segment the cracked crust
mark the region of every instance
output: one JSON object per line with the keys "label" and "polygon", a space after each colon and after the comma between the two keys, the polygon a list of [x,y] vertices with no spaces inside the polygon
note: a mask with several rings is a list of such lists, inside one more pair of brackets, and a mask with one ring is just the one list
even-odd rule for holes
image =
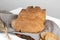
{"label": "cracked crust", "polygon": [[44,9],[39,8],[41,7],[35,6],[37,7],[30,6],[25,9],[22,9],[22,10],[19,14],[17,19],[12,22],[12,27],[17,31],[26,32],[30,32],[35,33],[40,32],[45,28],[44,24],[46,17],[46,10]]}

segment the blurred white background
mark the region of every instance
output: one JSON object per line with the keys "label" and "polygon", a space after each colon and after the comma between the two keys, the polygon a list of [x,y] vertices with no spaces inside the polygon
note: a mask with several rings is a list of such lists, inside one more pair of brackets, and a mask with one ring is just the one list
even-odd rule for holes
{"label": "blurred white background", "polygon": [[36,6],[36,5],[42,7],[40,8],[45,8],[47,11],[47,15],[55,17],[60,19],[60,0],[0,0],[0,10],[8,10],[8,11],[21,7],[23,8],[29,6],[27,5],[31,5]]}

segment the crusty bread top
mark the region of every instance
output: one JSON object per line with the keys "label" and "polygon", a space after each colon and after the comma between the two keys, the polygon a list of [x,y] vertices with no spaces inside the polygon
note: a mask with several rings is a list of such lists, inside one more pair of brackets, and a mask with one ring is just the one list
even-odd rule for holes
{"label": "crusty bread top", "polygon": [[27,32],[35,33],[40,32],[45,28],[44,23],[46,19],[46,10],[44,9],[39,8],[41,7],[35,6],[37,7],[30,6],[25,9],[22,9],[17,18],[17,19],[12,22],[12,25],[13,27],[16,31]]}

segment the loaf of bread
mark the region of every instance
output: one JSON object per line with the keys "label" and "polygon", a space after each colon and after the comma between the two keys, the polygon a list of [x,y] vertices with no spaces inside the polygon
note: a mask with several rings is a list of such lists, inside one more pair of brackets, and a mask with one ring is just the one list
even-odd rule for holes
{"label": "loaf of bread", "polygon": [[44,23],[46,19],[46,10],[44,9],[39,8],[41,7],[35,6],[37,7],[30,6],[25,9],[22,9],[17,18],[18,19],[16,19],[12,21],[12,26],[14,30],[15,28],[15,31],[19,31],[24,32],[34,33],[41,32],[45,27]]}
{"label": "loaf of bread", "polygon": [[[42,40],[59,40],[57,36],[54,34],[50,32],[45,32],[41,33],[41,36]],[[40,40],[41,40],[41,39],[40,38]]]}

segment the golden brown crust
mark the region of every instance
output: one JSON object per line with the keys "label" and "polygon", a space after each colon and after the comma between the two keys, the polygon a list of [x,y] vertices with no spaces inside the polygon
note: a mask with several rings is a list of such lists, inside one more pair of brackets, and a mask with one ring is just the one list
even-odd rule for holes
{"label": "golden brown crust", "polygon": [[20,24],[17,22],[19,21],[13,20],[11,24],[14,24],[12,26],[15,31],[20,31],[21,29]]}
{"label": "golden brown crust", "polygon": [[46,38],[45,36],[45,40],[59,40],[57,36],[56,35],[51,33],[47,33]]}
{"label": "golden brown crust", "polygon": [[35,33],[40,32],[45,28],[44,23],[44,22],[46,18],[46,14],[45,10],[44,10],[39,7],[38,6],[34,8],[35,7],[31,6],[25,9],[22,9],[22,10],[19,14],[17,19],[16,20],[12,22],[12,26],[16,31],[20,31],[21,29],[21,32],[31,32]]}
{"label": "golden brown crust", "polygon": [[41,38],[45,40],[59,40],[57,36],[54,34],[50,32],[45,32],[41,33]]}

